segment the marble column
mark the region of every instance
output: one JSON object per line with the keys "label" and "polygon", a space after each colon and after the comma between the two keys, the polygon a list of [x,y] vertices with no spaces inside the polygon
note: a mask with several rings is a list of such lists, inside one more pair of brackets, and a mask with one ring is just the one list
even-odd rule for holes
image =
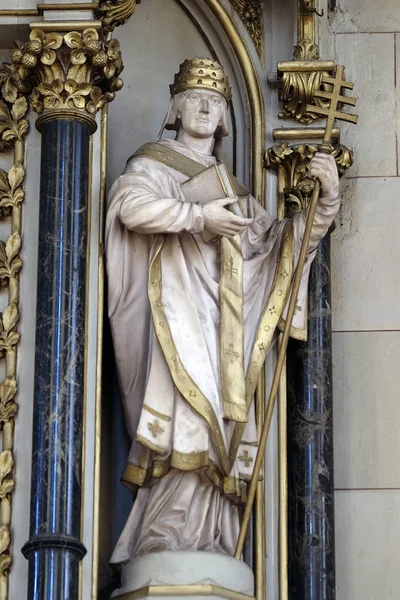
{"label": "marble column", "polygon": [[291,341],[288,350],[288,453],[289,532],[289,600],[335,600],[334,497],[333,462],[332,379],[331,291],[330,280],[330,236],[329,232],[320,245],[311,270],[309,292],[308,342]]}
{"label": "marble column", "polygon": [[88,219],[89,126],[86,122],[72,118],[57,118],[43,122],[42,135],[36,337],[30,537],[22,550],[29,562],[28,600],[74,600],[78,598],[79,574],[79,563],[86,551],[81,541],[82,450],[85,362],[85,331]]}

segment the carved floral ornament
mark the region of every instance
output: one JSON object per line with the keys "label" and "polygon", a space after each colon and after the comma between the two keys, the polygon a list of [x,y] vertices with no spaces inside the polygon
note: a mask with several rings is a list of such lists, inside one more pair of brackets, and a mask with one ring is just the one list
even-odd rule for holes
{"label": "carved floral ornament", "polygon": [[136,4],[140,4],[140,0],[100,0],[97,11],[99,17],[102,22],[104,32],[108,33],[113,31],[117,27],[125,23],[133,14],[135,12]]}
{"label": "carved floral ornament", "polygon": [[262,65],[264,61],[264,27],[263,4],[261,0],[230,0],[233,8],[239,16],[255,46],[258,56]]}
{"label": "carved floral ornament", "polygon": [[[306,105],[314,105],[327,108],[330,102],[316,98],[314,94],[316,90],[330,91],[330,86],[322,83],[322,78],[330,74],[326,71],[321,71],[317,70],[309,72],[302,72],[300,69],[281,73],[280,74],[278,97],[282,105],[282,111],[279,115],[280,118],[293,118],[301,123],[308,125],[320,117],[306,110]],[[307,40],[303,40],[295,46],[293,56],[293,61],[319,61],[319,50],[317,45],[313,41]]]}
{"label": "carved floral ornament", "polygon": [[12,65],[8,65],[4,72],[14,74],[9,78],[2,79],[2,83],[11,84],[7,87],[9,102],[0,101],[0,152],[6,152],[14,148],[14,160],[8,171],[0,169],[0,219],[10,217],[10,233],[6,241],[0,240],[0,287],[8,289],[8,302],[4,312],[0,314],[0,359],[5,361],[5,375],[0,384],[0,435],[2,451],[0,453],[0,600],[8,600],[9,569],[12,563],[11,545],[12,539],[11,517],[12,497],[15,485],[13,470],[14,464],[14,425],[18,410],[16,373],[17,363],[17,353],[20,336],[18,331],[19,317],[19,276],[23,265],[20,255],[22,245],[21,234],[21,212],[24,195],[23,185],[25,174],[23,163],[24,153],[24,141],[29,128],[26,116],[28,104],[24,96],[18,97],[20,83]]}
{"label": "carved floral ornament", "polygon": [[12,64],[3,63],[0,67],[0,84],[2,95],[7,102],[14,102],[19,94],[29,94],[31,108],[40,115],[55,109],[71,111],[82,111],[93,119],[96,112],[104,103],[112,101],[123,84],[119,76],[123,68],[119,42],[115,40],[106,41],[99,39],[99,34],[95,29],[89,28],[81,32],[72,31],[64,35],[55,32],[45,33],[40,30],[32,30],[29,41],[23,44],[18,42],[18,48],[11,52]]}
{"label": "carved floral ornament", "polygon": [[[284,191],[287,216],[292,216],[293,213],[307,208],[310,202],[315,183],[315,178],[308,176],[308,167],[313,156],[318,151],[318,147],[307,143],[292,147],[286,143],[277,143],[266,151],[265,156],[265,167],[276,170],[283,169],[285,178]],[[332,148],[331,154],[335,159],[340,176],[342,176],[353,163],[353,151],[341,144],[335,144]]]}

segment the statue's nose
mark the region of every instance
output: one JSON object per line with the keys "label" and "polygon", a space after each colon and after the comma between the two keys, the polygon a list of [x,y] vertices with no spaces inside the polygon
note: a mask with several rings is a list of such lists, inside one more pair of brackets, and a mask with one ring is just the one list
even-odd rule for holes
{"label": "statue's nose", "polygon": [[201,101],[200,110],[200,112],[209,114],[209,104],[207,99],[203,98]]}

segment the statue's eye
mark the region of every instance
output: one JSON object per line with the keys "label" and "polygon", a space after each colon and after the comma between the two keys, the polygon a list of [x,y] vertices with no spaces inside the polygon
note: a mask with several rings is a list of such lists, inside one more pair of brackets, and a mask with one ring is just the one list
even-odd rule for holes
{"label": "statue's eye", "polygon": [[189,95],[188,98],[189,101],[194,104],[199,102],[200,98],[199,94],[194,93]]}
{"label": "statue's eye", "polygon": [[214,106],[219,106],[221,103],[221,99],[217,96],[212,96],[209,101]]}

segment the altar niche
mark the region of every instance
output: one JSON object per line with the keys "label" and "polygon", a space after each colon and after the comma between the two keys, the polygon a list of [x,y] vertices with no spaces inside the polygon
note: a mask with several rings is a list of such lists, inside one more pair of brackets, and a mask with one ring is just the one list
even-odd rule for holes
{"label": "altar niche", "polygon": [[[142,2],[129,22],[117,30],[125,62],[124,78],[125,88],[109,111],[108,132],[107,188],[118,176],[127,158],[144,143],[156,139],[169,101],[168,86],[178,66],[185,58],[193,56],[207,56],[217,59],[224,67],[232,84],[233,100],[230,106],[228,127],[231,135],[224,139],[222,159],[263,205],[266,199],[263,160],[265,144],[264,104],[261,89],[265,92],[267,104],[270,91],[265,85],[267,71],[263,70],[252,40],[238,34],[243,28],[239,16],[226,10],[221,3],[210,0],[176,2],[171,0],[162,3],[148,0],[145,6]],[[108,560],[132,504],[131,495],[119,481],[126,457],[121,440],[123,436],[122,413],[117,401],[118,389],[115,376],[111,378],[110,372],[112,357],[108,354],[111,342],[105,325],[103,372],[105,381],[103,392],[102,470],[100,486],[100,559],[98,564],[100,577],[99,588],[107,586],[111,575],[108,569]],[[276,486],[278,467],[276,444],[277,431],[273,426],[269,442],[271,451],[267,452],[267,495],[271,501],[265,510],[264,499],[264,482],[259,483],[256,503],[246,547],[246,560],[256,571],[256,599],[264,598],[266,593],[265,569],[268,569],[268,593],[276,596],[278,579],[277,556],[278,491]],[[262,415],[265,396],[265,383],[262,379],[256,391],[258,418]],[[272,188],[270,192],[269,211],[275,211],[276,199]],[[249,456],[242,465],[251,464],[251,449],[247,449]],[[292,40],[288,38],[287,55],[291,50]],[[265,528],[271,531],[266,542]],[[282,15],[282,22],[286,23],[287,15]]]}
{"label": "altar niche", "polygon": [[[186,58],[192,56],[211,56],[222,63],[232,85],[233,99],[229,107],[227,127],[230,135],[223,140],[221,158],[230,170],[246,185],[250,185],[250,171],[257,184],[258,198],[264,194],[261,159],[255,167],[251,162],[252,126],[245,81],[241,70],[220,25],[214,29],[204,14],[206,7],[200,7],[194,2],[177,3],[173,0],[168,0],[164,3],[150,2],[137,8],[135,15],[117,31],[124,58],[124,90],[108,114],[107,190],[120,174],[127,159],[144,143],[156,139],[164,119],[169,102],[169,87],[178,66]],[[98,589],[109,591],[118,584],[118,575],[112,574],[108,561],[132,507],[132,492],[120,482],[129,449],[128,435],[125,430],[108,321],[105,316],[103,352],[103,374],[100,495],[99,536],[100,547]],[[251,529],[246,546],[246,562],[253,567],[255,563],[255,538]],[[261,533],[257,536],[259,560],[264,552],[264,522]],[[153,40],[151,52],[142,53],[148,38]],[[259,498],[257,523],[260,531],[262,498]],[[175,132],[164,131],[165,137],[174,138]],[[158,427],[164,428],[161,420]],[[259,101],[258,112],[261,116]]]}

